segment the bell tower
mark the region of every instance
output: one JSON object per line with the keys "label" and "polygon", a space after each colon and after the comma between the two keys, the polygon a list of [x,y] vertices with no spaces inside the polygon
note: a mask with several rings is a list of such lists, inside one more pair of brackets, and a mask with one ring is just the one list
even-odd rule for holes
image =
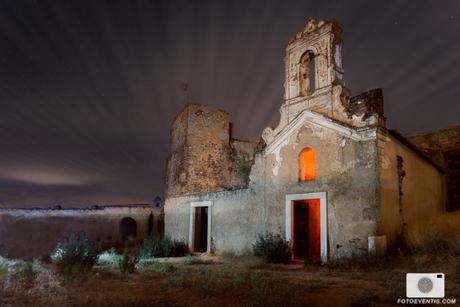
{"label": "bell tower", "polygon": [[341,28],[334,20],[318,20],[309,17],[302,31],[296,34],[286,45],[285,64],[284,101],[280,109],[280,122],[275,129],[268,127],[264,130],[262,136],[268,145],[276,136],[300,114],[307,110],[324,116],[335,121],[354,127],[384,126],[385,119],[383,115],[383,97],[381,89],[375,89],[351,98],[351,91],[344,86],[341,50],[342,48]]}
{"label": "bell tower", "polygon": [[309,18],[303,30],[295,35],[289,42],[286,47],[285,66],[285,99],[287,103],[295,102],[303,97],[315,96],[324,92],[335,84],[342,84],[343,73],[341,57],[341,52],[342,40],[340,36],[342,29],[333,21],[322,21],[318,22],[313,18]]}
{"label": "bell tower", "polygon": [[344,87],[342,62],[341,57],[342,40],[340,36],[342,30],[335,21],[318,21],[313,18],[308,18],[303,30],[295,35],[288,43],[286,47],[285,64],[285,90],[284,101],[281,112],[286,113],[288,122],[299,113],[305,109],[316,112],[340,121],[346,121],[347,116],[344,111],[343,104],[350,96],[349,90]]}

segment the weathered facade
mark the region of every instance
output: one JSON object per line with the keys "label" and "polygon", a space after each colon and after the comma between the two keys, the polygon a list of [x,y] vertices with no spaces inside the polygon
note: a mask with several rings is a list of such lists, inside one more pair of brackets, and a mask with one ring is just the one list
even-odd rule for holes
{"label": "weathered facade", "polygon": [[384,251],[386,244],[393,245],[405,226],[415,220],[443,212],[445,199],[442,170],[403,140],[401,136],[388,130],[385,125],[382,90],[377,89],[352,97],[350,91],[344,86],[341,53],[341,28],[333,21],[317,21],[311,17],[306,24],[304,29],[293,37],[286,46],[285,67],[284,101],[280,108],[280,121],[277,127],[264,129],[260,144],[234,140],[231,136],[231,126],[227,112],[200,105],[187,105],[174,121],[171,128],[169,157],[166,178],[165,226],[167,236],[188,241],[191,249],[196,251],[245,253],[249,251],[258,234],[268,231],[282,234],[290,241],[293,258],[318,261]]}

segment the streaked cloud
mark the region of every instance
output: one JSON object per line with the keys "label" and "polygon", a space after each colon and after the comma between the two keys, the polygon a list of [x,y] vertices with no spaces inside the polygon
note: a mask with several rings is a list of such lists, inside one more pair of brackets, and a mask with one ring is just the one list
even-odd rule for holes
{"label": "streaked cloud", "polygon": [[337,19],[343,28],[343,56],[346,85],[356,94],[373,87],[384,87],[385,110],[389,126],[407,132],[427,131],[459,123],[460,61],[460,17],[460,7],[458,1],[313,1],[298,0],[248,1],[187,0],[143,1],[66,1],[42,0],[38,1],[0,1],[0,202],[4,205],[26,206],[31,203],[45,205],[57,203],[77,205],[87,203],[151,201],[156,195],[161,195],[168,148],[168,129],[173,118],[186,102],[180,88],[181,83],[188,82],[190,99],[194,102],[210,104],[227,110],[232,115],[236,137],[257,139],[265,126],[277,124],[283,93],[284,69],[283,65],[284,47],[289,38],[300,30],[308,16]]}

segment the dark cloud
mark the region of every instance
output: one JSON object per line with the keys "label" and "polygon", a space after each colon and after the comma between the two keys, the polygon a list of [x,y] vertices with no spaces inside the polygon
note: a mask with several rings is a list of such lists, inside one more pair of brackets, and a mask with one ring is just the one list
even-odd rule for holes
{"label": "dark cloud", "polygon": [[458,1],[295,1],[0,1],[0,203],[4,206],[66,205],[73,206],[100,203],[123,203],[148,202],[161,193],[168,147],[168,128],[175,114],[181,110],[185,101],[179,85],[184,82],[189,84],[188,97],[195,102],[210,104],[223,108],[231,113],[238,138],[257,138],[265,126],[277,124],[283,92],[283,66],[284,46],[290,37],[300,30],[308,16],[337,19],[343,27],[345,82],[355,94],[373,87],[383,87],[388,125],[404,132],[426,131],[459,123],[460,41],[460,5]]}

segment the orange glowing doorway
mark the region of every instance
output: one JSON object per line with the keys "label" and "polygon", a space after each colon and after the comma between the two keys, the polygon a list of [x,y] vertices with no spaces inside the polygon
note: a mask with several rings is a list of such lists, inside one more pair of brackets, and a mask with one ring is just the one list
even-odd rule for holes
{"label": "orange glowing doorway", "polygon": [[291,214],[291,256],[292,260],[309,261],[307,262],[317,263],[321,261],[320,230],[320,199],[310,199],[308,200],[296,200],[292,201]]}

